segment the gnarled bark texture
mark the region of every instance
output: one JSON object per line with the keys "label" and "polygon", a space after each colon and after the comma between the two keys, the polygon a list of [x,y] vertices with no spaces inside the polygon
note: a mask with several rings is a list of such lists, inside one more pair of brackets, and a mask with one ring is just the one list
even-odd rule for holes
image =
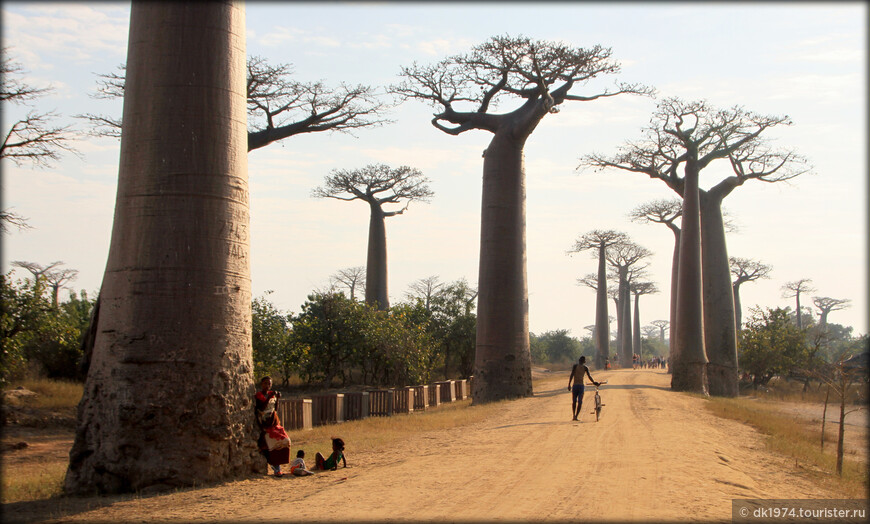
{"label": "gnarled bark texture", "polygon": [[722,199],[718,193],[700,191],[701,210],[703,277],[704,319],[705,351],[708,359],[707,374],[709,393],[716,396],[733,397],[738,396],[738,358],[737,349],[735,308],[721,206]]}
{"label": "gnarled bark texture", "polygon": [[505,125],[496,132],[485,154],[483,175],[477,336],[472,396],[475,402],[485,402],[516,397],[532,395],[528,318],[528,297],[525,240],[525,179],[523,149],[527,133],[523,133],[520,138],[515,137],[510,126]]}
{"label": "gnarled bark texture", "polygon": [[679,357],[672,367],[672,389],[679,391],[689,391],[707,394],[706,364],[702,286],[702,257],[699,190],[699,168],[695,159],[691,158],[686,162],[680,242],[680,258],[678,272],[677,307],[677,319],[676,334],[672,331]]}
{"label": "gnarled bark texture", "polygon": [[100,294],[101,308],[64,488],[70,494],[155,490],[246,476],[264,463],[257,457],[251,397],[253,393],[249,251],[249,221],[245,87],[245,27],[243,6],[230,2],[188,3],[133,2],[131,14],[118,188],[110,251]]}

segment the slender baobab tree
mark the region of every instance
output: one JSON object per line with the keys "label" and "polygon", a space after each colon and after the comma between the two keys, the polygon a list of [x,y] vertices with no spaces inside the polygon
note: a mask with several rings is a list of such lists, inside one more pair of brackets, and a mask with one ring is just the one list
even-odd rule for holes
{"label": "slender baobab tree", "polygon": [[76,279],[78,274],[78,270],[67,268],[69,269],[53,269],[45,273],[45,278],[52,294],[52,303],[54,308],[58,310],[59,304],[59,292],[60,288],[65,286],[65,284]]}
{"label": "slender baobab tree", "polygon": [[764,264],[757,260],[737,257],[729,257],[730,271],[734,278],[732,285],[735,306],[736,326],[738,330],[742,329],[742,309],[740,300],[739,289],[742,284],[760,279],[765,279],[770,278],[771,266]]}
{"label": "slender baobab tree", "polygon": [[813,297],[813,304],[819,309],[820,319],[819,324],[821,329],[825,331],[827,324],[827,319],[830,312],[845,309],[852,306],[849,299],[836,299],[828,297]]}
{"label": "slender baobab tree", "polygon": [[[588,49],[574,48],[559,42],[538,41],[525,37],[496,36],[465,54],[449,57],[434,65],[414,65],[400,69],[405,81],[392,90],[402,98],[423,100],[439,108],[432,121],[433,126],[448,134],[457,135],[470,130],[488,131],[494,135],[484,153],[477,337],[473,389],[474,403],[532,395],[528,326],[528,296],[526,270],[524,145],[529,137],[545,116],[558,112],[560,105],[567,101],[587,101],[627,93],[647,93],[647,89],[636,85],[618,84],[614,90],[582,95],[572,93],[573,88],[582,86],[595,77],[619,72],[619,67],[611,58],[611,49],[595,46]],[[491,112],[495,105],[505,99],[520,100],[520,106],[501,115]]]}
{"label": "slender baobab tree", "polygon": [[634,296],[633,334],[633,343],[632,347],[635,354],[642,355],[641,325],[640,318],[639,296],[658,293],[658,289],[653,282],[645,282],[635,281],[630,283],[630,291]]}
{"label": "slender baobab tree", "polygon": [[797,328],[802,330],[802,313],[800,301],[800,297],[802,293],[810,293],[816,291],[811,285],[812,280],[807,278],[803,278],[798,280],[788,282],[782,287],[783,293],[783,298],[790,298],[794,297],[796,300],[796,307],[795,311]]}
{"label": "slender baobab tree", "polygon": [[[360,169],[352,170],[334,170],[325,178],[324,185],[313,190],[312,195],[318,198],[331,198],[345,201],[360,200],[368,204],[370,209],[370,218],[366,272],[366,303],[382,310],[389,310],[387,257],[385,219],[404,213],[412,201],[428,202],[434,193],[428,186],[429,180],[417,169],[406,166],[395,168],[382,164],[372,164]],[[405,207],[388,211],[384,209],[384,205],[393,205],[405,202]]]}
{"label": "slender baobab tree", "polygon": [[[679,264],[680,228],[676,221],[682,216],[682,201],[678,199],[660,199],[639,205],[629,213],[629,217],[633,222],[650,223],[659,223],[665,225],[673,234],[675,239],[672,260],[669,305],[669,321],[672,333],[676,324],[676,305],[678,274]],[[669,344],[669,359],[672,363],[676,358],[674,337],[670,337]]]}
{"label": "slender baobab tree", "polygon": [[365,291],[365,282],[366,268],[363,266],[355,266],[348,268],[342,269],[330,277],[330,283],[333,287],[339,284],[348,288],[350,300],[354,302],[356,289],[360,287]]}
{"label": "slender baobab tree", "polygon": [[409,291],[404,295],[411,300],[418,299],[422,300],[427,311],[431,311],[431,303],[432,299],[445,285],[436,274],[428,277],[416,280],[409,285]]}
{"label": "slender baobab tree", "polygon": [[652,339],[654,337],[659,334],[659,328],[653,325],[642,326],[641,330],[644,337],[648,340]]}
{"label": "slender baobab tree", "polygon": [[229,2],[192,3],[134,2],[131,8],[118,187],[109,256],[100,292],[102,307],[92,326],[95,336],[64,487],[68,494],[107,493],[166,489],[244,477],[266,466],[257,452],[252,406],[253,376],[245,101],[245,21],[243,5]]}
{"label": "slender baobab tree", "polygon": [[[686,102],[675,97],[660,102],[643,141],[627,143],[613,158],[596,155],[585,156],[581,165],[639,173],[662,181],[683,198],[676,327],[673,331],[679,359],[676,363],[672,386],[676,389],[707,392],[707,374],[710,393],[722,396],[737,396],[737,356],[734,305],[725,236],[725,222],[722,212],[722,201],[736,188],[751,180],[771,183],[789,180],[809,171],[804,158],[791,151],[771,149],[760,135],[771,128],[792,123],[787,116],[764,116],[736,107],[725,110],[714,109],[702,101]],[[699,173],[715,160],[729,160],[733,174],[706,190],[699,187]],[[684,363],[681,352],[685,347],[691,354]]]}
{"label": "slender baobab tree", "polygon": [[597,328],[595,341],[596,349],[595,365],[597,369],[603,369],[605,360],[609,357],[609,328],[603,327],[608,324],[608,318],[606,272],[606,260],[605,255],[608,248],[617,243],[626,241],[628,237],[624,233],[613,230],[594,230],[585,234],[578,239],[569,253],[573,253],[590,250],[597,259],[598,263],[597,274],[593,275],[595,279],[595,287],[591,286],[589,281],[583,284],[596,289],[596,314],[595,319]]}
{"label": "slender baobab tree", "polygon": [[660,330],[660,340],[663,344],[665,341],[665,330],[669,328],[670,322],[666,320],[656,320],[651,322],[651,324]]}
{"label": "slender baobab tree", "polygon": [[620,334],[619,352],[620,366],[627,367],[631,365],[631,355],[633,339],[632,334],[631,296],[630,285],[633,276],[640,276],[646,265],[640,266],[635,265],[653,254],[652,252],[626,238],[622,241],[610,247],[605,254],[605,258],[614,270],[619,282],[617,292],[619,298],[618,327],[621,323],[622,327],[617,329]]}
{"label": "slender baobab tree", "polygon": [[35,262],[23,261],[13,261],[10,265],[27,270],[33,277],[34,281],[34,286],[41,280],[45,280],[46,274],[59,266],[65,263],[61,261],[56,261],[44,266]]}

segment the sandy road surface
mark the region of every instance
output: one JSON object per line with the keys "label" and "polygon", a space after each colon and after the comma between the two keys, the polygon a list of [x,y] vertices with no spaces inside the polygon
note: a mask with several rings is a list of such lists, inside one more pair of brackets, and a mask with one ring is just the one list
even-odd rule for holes
{"label": "sandy road surface", "polygon": [[538,384],[534,397],[504,403],[504,410],[490,419],[458,430],[423,433],[382,453],[354,453],[352,441],[348,443],[349,467],[307,478],[260,478],[230,483],[214,487],[119,502],[64,518],[61,522],[84,521],[318,521],[529,521],[552,520],[730,521],[732,498],[843,498],[822,490],[797,474],[786,460],[764,451],[761,436],[749,427],[713,416],[704,409],[702,399],[669,391],[669,375],[659,370],[618,370],[593,374],[597,380],[610,380],[602,389],[604,408],[600,422],[590,413],[594,388],[588,387],[580,423],[572,422],[566,373],[558,373]]}

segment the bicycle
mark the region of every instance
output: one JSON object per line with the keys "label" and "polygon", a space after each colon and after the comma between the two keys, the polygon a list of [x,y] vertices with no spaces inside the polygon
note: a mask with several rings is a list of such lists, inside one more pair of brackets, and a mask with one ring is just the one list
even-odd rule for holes
{"label": "bicycle", "polygon": [[596,415],[596,423],[600,417],[601,409],[604,405],[601,401],[599,390],[600,385],[606,384],[607,382],[606,380],[598,383],[598,385],[592,384],[586,384],[591,386],[595,386],[594,404],[594,408],[592,412]]}

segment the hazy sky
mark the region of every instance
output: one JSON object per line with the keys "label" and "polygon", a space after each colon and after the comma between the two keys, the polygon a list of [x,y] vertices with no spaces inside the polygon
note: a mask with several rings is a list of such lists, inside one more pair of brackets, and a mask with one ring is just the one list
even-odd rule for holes
{"label": "hazy sky", "polygon": [[[763,114],[790,115],[795,125],[768,133],[778,146],[792,148],[809,159],[815,170],[788,183],[768,184],[752,181],[736,189],[723,203],[739,230],[728,235],[729,255],[757,259],[774,267],[770,278],[741,286],[745,319],[751,306],[795,306],[780,289],[788,281],[810,277],[816,290],[801,301],[809,306],[813,295],[852,300],[852,308],[832,313],[828,321],[853,326],[856,334],[867,332],[867,6],[865,2],[785,3],[458,3],[354,3],[248,2],[246,7],[248,56],[260,55],[273,64],[290,63],[298,80],[385,86],[397,82],[400,65],[433,63],[503,33],[566,42],[577,47],[609,46],[623,70],[600,84],[575,88],[571,93],[590,94],[613,79],[655,86],[659,96],[704,99],[718,108],[737,106]],[[430,125],[433,108],[411,100],[391,112],[391,125],[356,132],[300,135],[249,153],[253,296],[274,290],[270,298],[282,311],[297,312],[312,289],[325,287],[330,275],[343,268],[365,265],[369,206],[362,203],[314,199],[309,194],[332,169],[355,169],[374,162],[417,167],[432,180],[432,203],[414,203],[404,214],[387,220],[390,300],[400,301],[412,281],[436,274],[445,282],[462,278],[477,283],[482,157],[491,135],[480,130],[450,137]],[[613,153],[622,142],[639,138],[655,106],[654,99],[626,95],[589,102],[568,102],[542,121],[526,145],[528,282],[532,332],[569,328],[574,336],[586,336],[584,326],[594,324],[594,292],[575,283],[597,267],[590,256],[565,254],[577,237],[593,229],[618,229],[655,253],[648,271],[663,293],[641,298],[641,323],[668,318],[668,288],[673,236],[663,225],[630,223],[626,214],[643,202],[677,196],[662,183],[634,173],[576,171],[581,156],[590,152]],[[83,156],[66,155],[50,169],[31,169],[3,161],[3,206],[25,216],[33,229],[3,235],[3,272],[17,259],[45,264],[59,259],[80,272],[74,289],[98,290],[108,255],[117,177],[118,140],[90,138],[77,144]],[[97,73],[109,73],[125,60],[130,3],[52,3],[2,2],[2,37],[13,58],[28,70],[27,80],[37,86],[53,85],[55,93],[38,101],[38,110],[57,110],[68,121],[80,125],[71,115],[88,112],[121,115],[121,101],[93,100]],[[729,174],[728,163],[702,171],[701,188],[708,188]],[[3,107],[4,133],[21,109]]]}

